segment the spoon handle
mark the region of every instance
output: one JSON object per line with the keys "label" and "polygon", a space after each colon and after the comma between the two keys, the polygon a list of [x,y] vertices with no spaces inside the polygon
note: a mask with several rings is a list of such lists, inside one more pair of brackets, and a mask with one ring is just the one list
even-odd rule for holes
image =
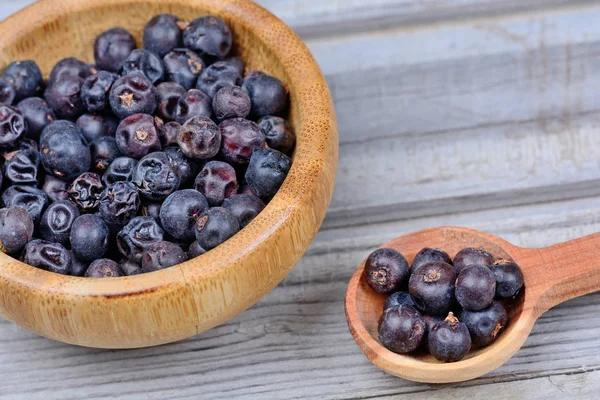
{"label": "spoon handle", "polygon": [[[526,293],[537,296],[536,307],[539,315],[552,307],[570,299],[600,290],[600,233],[591,235],[541,249],[524,249],[520,255],[521,263],[527,267],[526,285],[527,285]],[[531,288],[532,293],[528,293]]]}

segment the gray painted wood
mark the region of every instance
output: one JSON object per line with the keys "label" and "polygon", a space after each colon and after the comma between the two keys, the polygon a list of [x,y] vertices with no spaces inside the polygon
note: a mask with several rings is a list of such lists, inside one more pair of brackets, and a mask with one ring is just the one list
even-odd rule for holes
{"label": "gray painted wood", "polygon": [[[78,348],[38,337],[5,321],[0,321],[0,399],[51,399],[278,398],[341,399],[391,397],[446,399],[473,397],[495,399],[534,398],[545,399],[594,398],[600,386],[598,345],[600,293],[586,296],[556,307],[539,320],[526,344],[508,364],[481,378],[463,384],[435,386],[412,383],[388,376],[368,363],[351,338],[344,319],[343,298],[349,276],[370,251],[387,240],[410,231],[436,225],[466,225],[493,233],[521,246],[545,246],[600,231],[600,140],[597,132],[600,122],[599,28],[600,1],[535,0],[376,0],[368,3],[360,0],[259,0],[304,37],[328,79],[336,105],[340,130],[340,165],[335,195],[324,226],[302,260],[283,282],[254,307],[220,327],[186,341],[150,349],[111,351]],[[3,0],[0,9],[0,20],[32,0]]]}

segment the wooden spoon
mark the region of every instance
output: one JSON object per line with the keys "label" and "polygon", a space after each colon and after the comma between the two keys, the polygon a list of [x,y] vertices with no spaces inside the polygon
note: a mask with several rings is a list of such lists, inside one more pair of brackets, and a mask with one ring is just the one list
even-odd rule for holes
{"label": "wooden spoon", "polygon": [[411,264],[415,254],[425,247],[442,248],[452,256],[465,247],[482,247],[497,258],[512,259],[522,268],[525,279],[525,291],[509,311],[509,324],[492,345],[472,350],[465,359],[454,363],[443,363],[424,353],[401,355],[392,352],[383,347],[378,338],[378,321],[383,311],[383,306],[386,296],[377,293],[369,287],[363,276],[364,261],[350,280],[345,299],[346,316],[350,331],[360,348],[374,365],[389,373],[412,381],[434,383],[458,382],[476,378],[489,372],[505,363],[525,342],[536,320],[548,309],[567,300],[596,291],[600,289],[600,233],[541,249],[520,248],[492,235],[467,228],[451,227],[439,227],[414,232],[395,239],[382,246],[399,250]]}

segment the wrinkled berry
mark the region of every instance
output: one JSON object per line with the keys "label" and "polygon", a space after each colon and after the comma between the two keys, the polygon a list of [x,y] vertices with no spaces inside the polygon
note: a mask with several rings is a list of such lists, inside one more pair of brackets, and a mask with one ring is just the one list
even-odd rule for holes
{"label": "wrinkled berry", "polygon": [[264,203],[257,196],[249,194],[236,194],[224,200],[223,207],[231,212],[237,218],[241,228],[243,228],[249,224],[265,207]]}
{"label": "wrinkled berry", "polygon": [[454,259],[454,265],[458,272],[467,267],[475,265],[486,266],[491,266],[494,262],[494,258],[491,254],[486,251],[482,249],[479,250],[471,247],[470,248],[466,248],[457,253]]}
{"label": "wrinkled berry", "polygon": [[407,261],[403,255],[394,249],[388,248],[381,248],[371,253],[366,260],[364,270],[364,276],[369,286],[379,293],[391,293],[396,291],[405,286],[410,274]]}
{"label": "wrinkled berry", "polygon": [[176,146],[170,146],[164,149],[164,151],[169,157],[174,171],[180,177],[181,181],[180,187],[186,185],[192,181],[198,173],[198,165],[196,161],[185,156],[182,151],[180,147]]}
{"label": "wrinkled berry", "polygon": [[177,141],[184,154],[189,158],[200,159],[208,159],[214,157],[219,151],[221,144],[222,137],[219,128],[211,119],[202,117],[194,117],[183,124],[178,133]]}
{"label": "wrinkled berry", "polygon": [[295,144],[296,138],[291,125],[283,118],[275,116],[267,116],[262,118],[258,121],[258,125],[265,137],[267,145],[271,148],[282,152],[289,155],[293,149]]}
{"label": "wrinkled berry", "polygon": [[69,57],[61,60],[54,66],[50,74],[49,79],[49,84],[51,85],[64,78],[68,76],[74,77],[78,77],[84,79],[91,75],[91,71],[89,66],[85,63],[81,61],[74,57]]}
{"label": "wrinkled berry", "polygon": [[112,110],[119,118],[123,119],[129,116],[140,113],[147,114],[152,114],[157,106],[157,90],[150,80],[146,76],[140,72],[134,72],[124,76],[115,81],[111,89],[109,99]]}
{"label": "wrinkled berry", "polygon": [[143,114],[134,114],[124,119],[119,125],[115,136],[118,149],[123,154],[127,156],[139,159],[154,151],[160,150],[161,146],[155,119],[151,115]]}
{"label": "wrinkled berry", "polygon": [[64,200],[68,200],[68,194],[69,182],[59,179],[51,175],[46,175],[43,183],[42,189],[46,194],[51,202],[54,202]]}
{"label": "wrinkled berry", "polygon": [[155,84],[163,80],[164,76],[164,67],[160,58],[154,53],[150,51],[142,49],[136,49],[123,61],[121,69],[121,75],[127,75],[134,72],[140,72],[146,76],[153,84]]}
{"label": "wrinkled berry", "polygon": [[237,117],[244,118],[249,114],[251,105],[249,96],[240,86],[227,86],[220,89],[213,98],[212,106],[216,117],[220,120]]}
{"label": "wrinkled berry", "polygon": [[73,119],[79,116],[85,112],[86,108],[81,97],[81,92],[84,80],[78,76],[65,75],[59,80],[50,84],[45,90],[44,97],[48,104],[59,118]]}
{"label": "wrinkled berry", "polygon": [[15,89],[12,84],[5,80],[0,78],[0,103],[7,105],[13,105],[16,95]]}
{"label": "wrinkled berry", "polygon": [[486,266],[476,265],[461,269],[455,284],[456,287],[455,292],[456,298],[460,305],[465,309],[475,311],[483,309],[490,305],[494,298],[496,290],[496,281],[493,272]]}
{"label": "wrinkled berry", "polygon": [[109,100],[110,90],[115,81],[120,78],[118,74],[106,71],[99,71],[99,72],[86,78],[83,84],[81,94],[82,99],[87,109],[91,112],[99,112],[110,111],[110,105]]}
{"label": "wrinkled berry", "polygon": [[131,260],[125,259],[119,263],[119,267],[123,272],[125,276],[129,276],[138,275],[142,273],[143,273],[140,266],[135,262]]}
{"label": "wrinkled berry", "polygon": [[133,182],[139,189],[142,196],[149,200],[156,201],[164,199],[173,192],[177,190],[180,184],[181,180],[174,170],[169,157],[165,152],[155,152],[149,154],[140,160],[134,173],[133,178]]}
{"label": "wrinkled berry", "polygon": [[142,270],[144,273],[156,271],[176,265],[187,261],[187,255],[180,246],[179,246],[174,243],[165,241],[161,241],[149,245],[145,250],[142,257]]}
{"label": "wrinkled berry", "polygon": [[524,284],[524,277],[520,268],[516,263],[507,261],[500,261],[492,266],[491,269],[495,277],[496,285],[496,297],[503,298],[512,298],[517,296]]}
{"label": "wrinkled berry", "polygon": [[68,201],[64,200],[50,204],[42,216],[40,221],[39,232],[41,238],[51,242],[59,243],[65,246],[69,244],[71,228],[75,219],[80,216],[79,210],[72,204]]}
{"label": "wrinkled berry", "polygon": [[158,103],[157,108],[157,114],[162,118],[169,121],[176,119],[176,110],[179,99],[186,93],[186,89],[174,82],[163,82],[157,86],[157,99]]}
{"label": "wrinkled berry", "polygon": [[33,60],[11,62],[1,75],[2,79],[11,84],[15,91],[15,97],[14,101],[19,101],[26,98],[35,96],[40,93],[43,87],[43,76],[38,66]]}
{"label": "wrinkled berry", "polygon": [[179,130],[182,126],[180,124],[174,121],[170,121],[172,122],[165,123],[159,126],[159,138],[162,146],[165,147],[172,145],[178,145],[177,141]]}
{"label": "wrinkled berry", "polygon": [[384,304],[384,311],[389,308],[395,307],[400,305],[404,305],[414,307],[414,303],[408,292],[399,291],[391,294],[386,300]]}
{"label": "wrinkled berry", "polygon": [[411,267],[414,272],[417,269],[421,266],[428,263],[435,262],[440,262],[448,264],[453,265],[452,261],[448,254],[442,250],[437,248],[424,248],[416,254],[413,260]]}
{"label": "wrinkled berry", "polygon": [[233,39],[231,30],[227,24],[218,17],[209,15],[196,19],[189,24],[183,32],[183,42],[184,46],[199,53],[201,55],[206,55],[219,58],[223,58],[227,56],[231,49]]}
{"label": "wrinkled berry", "polygon": [[44,99],[37,97],[32,97],[23,100],[17,104],[17,108],[22,114],[27,124],[27,129],[26,136],[37,141],[38,141],[43,130],[47,125],[56,120],[56,116],[48,104]]}
{"label": "wrinkled berry", "polygon": [[79,128],[73,123],[69,121],[59,120],[48,125],[43,131],[40,140],[41,160],[44,167],[47,172],[61,179],[70,180],[89,170],[91,159],[90,151],[84,138]]}
{"label": "wrinkled berry", "polygon": [[70,236],[71,247],[76,257],[81,260],[90,262],[102,258],[108,250],[110,232],[108,227],[98,214],[84,214],[75,219],[72,225]]}
{"label": "wrinkled berry", "polygon": [[153,243],[162,241],[164,232],[153,217],[139,216],[132,219],[117,235],[117,245],[119,250],[124,256],[137,262],[140,262],[143,253],[146,248]]}
{"label": "wrinkled berry", "polygon": [[29,242],[25,247],[23,258],[23,262],[37,268],[56,273],[66,275],[70,274],[72,261],[70,253],[66,250],[64,246],[58,243],[52,243],[44,240],[36,239]]}
{"label": "wrinkled berry", "polygon": [[205,253],[206,253],[206,249],[202,248],[198,241],[194,241],[189,247],[188,252],[188,258],[191,259],[199,256]]}
{"label": "wrinkled berry", "polygon": [[96,65],[98,69],[113,72],[118,72],[122,63],[131,53],[136,47],[136,43],[134,38],[129,32],[122,28],[112,28],[102,33],[95,39],[94,48],[94,56]]}
{"label": "wrinkled berry", "polygon": [[242,87],[247,91],[251,101],[251,114],[254,120],[262,117],[272,115],[279,115],[287,108],[288,98],[287,91],[280,80],[272,76],[266,75],[257,75],[245,78]]}
{"label": "wrinkled berry", "polygon": [[254,151],[265,148],[265,137],[256,123],[243,118],[233,118],[224,121],[218,126],[221,133],[222,139],[220,151],[222,156],[227,160],[233,163],[242,164],[247,164]]}
{"label": "wrinkled berry", "polygon": [[207,201],[203,195],[197,191],[192,189],[186,189],[177,191],[168,196],[165,200],[160,209],[160,221],[163,228],[168,234],[178,241],[188,243],[195,240],[195,224],[200,215],[209,208]]}
{"label": "wrinkled berry", "polygon": [[174,49],[182,44],[182,32],[183,22],[179,20],[176,16],[169,14],[159,14],[149,20],[144,29],[142,41],[143,43],[143,48],[156,54],[161,58]]}
{"label": "wrinkled berry", "polygon": [[85,277],[94,278],[110,278],[124,276],[124,275],[119,266],[114,260],[106,259],[99,259],[92,262],[85,273]]}
{"label": "wrinkled berry", "polygon": [[92,212],[97,210],[99,200],[100,196],[104,189],[104,187],[100,175],[95,173],[85,172],[75,179],[71,184],[68,190],[70,201],[78,207],[82,213],[87,213]]}
{"label": "wrinkled berry", "polygon": [[192,89],[195,85],[202,71],[205,67],[204,61],[194,52],[188,49],[178,48],[170,52],[164,56],[163,60],[165,71],[165,79],[169,81],[177,83],[187,90]]}
{"label": "wrinkled berry", "polygon": [[128,157],[118,157],[109,165],[107,169],[102,178],[103,181],[106,187],[107,186],[116,182],[121,181],[132,181],[134,172],[137,166],[138,161],[132,158]]}
{"label": "wrinkled berry", "polygon": [[426,329],[424,319],[417,310],[413,307],[405,305],[399,305],[385,310],[379,322],[378,332],[381,343],[388,349],[393,352],[401,354],[410,352],[418,348],[423,338]]}
{"label": "wrinkled berry", "polygon": [[48,197],[43,191],[33,186],[21,185],[14,185],[5,190],[1,197],[5,207],[19,206],[27,210],[36,224],[39,220],[48,203]]}
{"label": "wrinkled berry", "polygon": [[212,106],[210,98],[202,91],[195,89],[191,89],[178,99],[175,109],[175,121],[181,124],[185,124],[190,118],[197,117],[204,117],[209,118],[212,114]]}
{"label": "wrinkled berry", "polygon": [[196,88],[202,91],[212,98],[221,88],[229,86],[240,86],[242,82],[242,76],[237,67],[225,62],[219,61],[205,68],[200,75],[196,85]]}
{"label": "wrinkled berry", "polygon": [[23,138],[27,130],[27,124],[21,111],[13,107],[0,104],[0,148],[8,148],[16,146]]}
{"label": "wrinkled berry", "polygon": [[252,155],[245,176],[246,181],[251,190],[264,201],[268,202],[272,198],[282,185],[291,167],[291,159],[279,151],[271,149],[258,149]]}
{"label": "wrinkled berry", "polygon": [[218,161],[209,161],[200,172],[196,178],[194,186],[196,190],[203,194],[210,206],[220,206],[226,198],[233,196],[237,193],[238,187],[236,173],[235,169],[230,165],[224,162]]}
{"label": "wrinkled berry", "polygon": [[200,247],[209,250],[214,248],[226,241],[238,232],[240,228],[236,217],[227,210],[220,207],[216,207],[208,210],[201,214],[196,223],[196,238]]}
{"label": "wrinkled berry", "polygon": [[34,224],[33,220],[25,208],[14,206],[0,209],[0,251],[11,254],[19,252],[33,237],[34,228]]}
{"label": "wrinkled berry", "polygon": [[463,310],[460,315],[460,319],[467,327],[471,336],[472,343],[481,347],[486,346],[492,343],[507,324],[508,320],[508,316],[506,311],[502,305],[494,300],[490,306],[479,311],[473,311]]}
{"label": "wrinkled berry", "polygon": [[10,180],[14,184],[20,185],[21,184],[37,184],[37,179],[40,160],[40,156],[37,144],[33,140],[25,139],[16,150],[10,151],[3,154],[5,161],[3,168],[3,173],[4,177]]}
{"label": "wrinkled berry", "polygon": [[112,137],[102,137],[93,141],[90,145],[90,150],[92,161],[92,171],[102,174],[115,159],[122,155],[121,154],[116,143],[116,140]]}
{"label": "wrinkled berry", "polygon": [[99,210],[100,214],[106,223],[110,226],[116,226],[121,228],[131,221],[138,211],[141,203],[138,189],[131,182],[123,181],[110,184],[102,193],[99,200]]}
{"label": "wrinkled berry", "polygon": [[467,326],[456,318],[453,313],[449,313],[448,317],[443,321],[437,323],[431,330],[428,335],[428,345],[430,353],[439,361],[448,362],[454,362],[459,361],[465,357],[469,351],[471,346],[471,338]]}
{"label": "wrinkled berry", "polygon": [[80,129],[87,142],[90,143],[99,138],[104,137],[114,136],[118,126],[119,122],[117,118],[111,115],[94,113],[87,113],[82,115],[77,119],[76,124]]}
{"label": "wrinkled berry", "polygon": [[438,315],[443,315],[449,312],[455,300],[454,289],[454,285],[456,278],[456,272],[452,265],[439,262],[434,262],[423,265],[413,272],[409,280],[409,292],[414,302],[417,309],[427,314]]}

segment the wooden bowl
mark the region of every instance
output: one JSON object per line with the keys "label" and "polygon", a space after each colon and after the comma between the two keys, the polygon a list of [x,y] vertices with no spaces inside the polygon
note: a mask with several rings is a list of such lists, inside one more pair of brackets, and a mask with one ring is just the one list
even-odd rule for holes
{"label": "wooden bowl", "polygon": [[289,119],[297,134],[297,144],[290,173],[276,196],[253,222],[232,238],[212,251],[178,266],[139,276],[108,279],[92,279],[58,275],[28,266],[4,254],[0,254],[0,314],[7,319],[37,334],[68,343],[98,348],[132,348],[158,345],[190,337],[222,323],[248,308],[267,293],[282,280],[302,255],[320,227],[332,195],[337,165],[338,140],[334,109],[328,88],[319,68],[305,45],[282,21],[249,0],[42,0],[0,23],[0,70],[13,60],[35,59],[46,76],[59,59],[70,55],[93,63],[93,41],[100,32],[115,26],[121,26],[132,32],[140,44],[143,27],[150,18],[159,13],[172,13],[187,21],[209,13],[223,18],[232,28],[237,55],[244,60],[248,69],[260,69],[281,79],[289,90],[291,103]]}

